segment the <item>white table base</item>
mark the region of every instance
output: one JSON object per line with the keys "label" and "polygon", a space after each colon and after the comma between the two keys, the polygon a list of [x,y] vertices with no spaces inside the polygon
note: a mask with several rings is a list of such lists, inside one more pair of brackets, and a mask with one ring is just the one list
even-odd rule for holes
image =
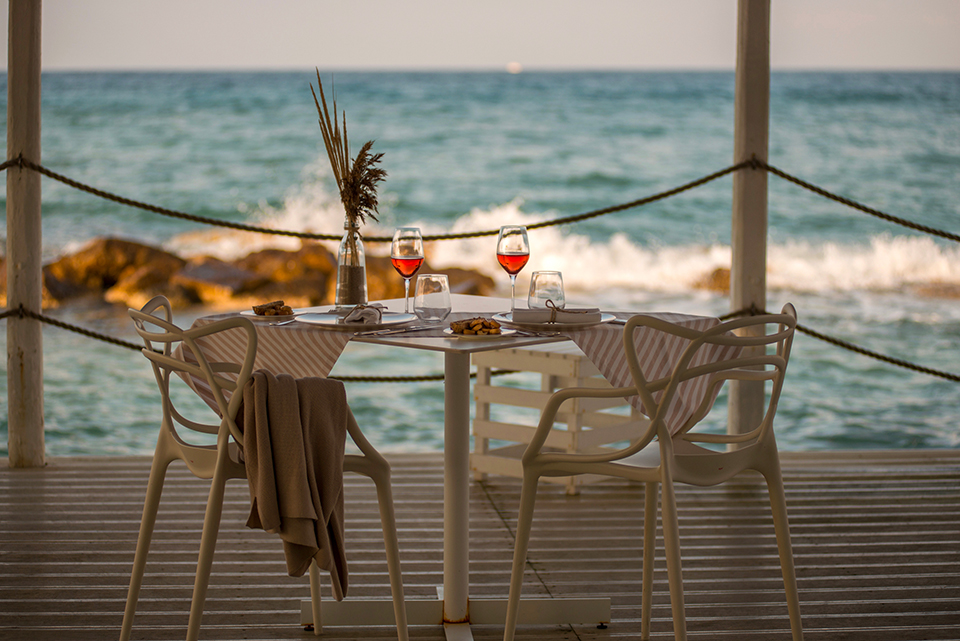
{"label": "white table base", "polygon": [[[443,588],[438,588],[438,601],[406,600],[408,625],[443,625],[447,641],[473,641],[470,624],[503,624],[506,616],[507,599],[469,599],[469,438],[470,378],[470,353],[449,351],[444,353],[444,527]],[[610,619],[610,598],[539,598],[521,600],[519,624],[607,623]],[[326,603],[322,607],[323,625],[334,626],[367,625],[395,625],[391,600],[346,600]],[[306,625],[313,623],[311,601],[301,602],[301,624]]]}
{"label": "white table base", "polygon": [[[518,624],[547,625],[572,624],[606,624],[610,622],[611,602],[609,598],[523,598],[521,602],[518,618]],[[506,617],[507,598],[492,599],[485,598],[469,600],[470,623],[451,623],[443,621],[443,600],[406,600],[408,625],[443,625],[447,641],[473,640],[469,625],[503,625]],[[323,625],[333,626],[395,625],[392,601],[388,599],[364,600],[348,600],[338,602],[324,602],[322,607]],[[310,600],[303,600],[301,604],[301,625],[314,624]]]}

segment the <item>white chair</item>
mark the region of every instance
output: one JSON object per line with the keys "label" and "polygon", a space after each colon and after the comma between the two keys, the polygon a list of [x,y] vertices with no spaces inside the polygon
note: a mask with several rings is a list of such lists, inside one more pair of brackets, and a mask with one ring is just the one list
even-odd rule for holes
{"label": "white chair", "polygon": [[[220,521],[226,480],[247,478],[244,466],[238,459],[238,443],[243,440],[235,421],[244,394],[238,392],[251,377],[257,349],[257,332],[249,320],[238,316],[190,330],[182,330],[172,323],[172,310],[166,298],[158,295],[139,310],[128,310],[145,345],[143,353],[151,362],[161,394],[162,418],[156,450],[153,459],[120,637],[121,641],[129,640],[167,468],[173,460],[182,460],[195,476],[212,481],[205,514],[196,576],[186,640],[195,641],[198,637]],[[390,478],[390,465],[363,436],[352,414],[348,412],[348,433],[363,454],[344,456],[344,472],[354,472],[370,477],[376,485],[399,640],[407,641],[408,634]],[[197,423],[183,416],[176,408],[170,396],[170,376],[178,372],[203,380],[208,385],[222,417],[216,424]],[[208,362],[196,344],[199,338],[228,330],[239,332],[247,341],[243,364]],[[315,634],[320,635],[320,574],[315,562],[310,565],[310,581]],[[178,425],[198,432],[216,435],[216,445],[197,445],[186,442],[178,432]],[[178,345],[195,356],[198,363],[192,364],[173,356],[173,349]]]}
{"label": "white chair", "polygon": [[[778,452],[772,429],[796,324],[796,310],[788,303],[780,314],[756,316],[729,321],[700,332],[642,315],[631,318],[624,328],[623,343],[634,386],[607,390],[568,388],[554,393],[544,408],[535,437],[523,455],[523,478],[504,639],[510,641],[514,638],[524,571],[539,478],[543,476],[561,476],[573,474],[598,474],[645,482],[644,540],[642,580],[641,639],[649,639],[657,508],[657,489],[660,484],[662,518],[675,640],[687,639],[674,482],[712,487],[747,469],[758,470],[765,478],[769,493],[793,639],[801,641],[803,636],[794,566]],[[541,451],[561,404],[570,398],[630,396],[638,394],[652,422],[641,438],[617,452],[598,454],[550,453]],[[769,401],[758,425],[745,425],[739,434],[717,434],[695,433],[690,430],[706,416],[712,406],[713,395],[709,392],[690,417],[671,435],[665,420],[680,383],[707,375],[711,392],[728,380],[756,381],[765,386]],[[685,338],[689,343],[669,377],[647,382],[638,362],[634,328],[646,327]],[[696,351],[718,345],[742,347],[739,357],[711,364],[691,366]],[[697,443],[726,444],[722,452]]]}

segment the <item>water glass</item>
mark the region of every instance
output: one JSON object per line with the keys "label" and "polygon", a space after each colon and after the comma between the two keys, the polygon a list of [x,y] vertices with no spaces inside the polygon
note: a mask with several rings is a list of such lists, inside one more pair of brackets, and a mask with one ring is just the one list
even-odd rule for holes
{"label": "water glass", "polygon": [[548,299],[558,308],[563,308],[565,304],[564,290],[561,271],[535,271],[531,277],[530,286],[527,302],[530,309],[546,308]]}
{"label": "water glass", "polygon": [[440,323],[451,313],[451,301],[449,283],[447,275],[441,274],[422,274],[417,277],[415,292],[415,299],[414,310],[416,315],[421,321],[429,323]]}

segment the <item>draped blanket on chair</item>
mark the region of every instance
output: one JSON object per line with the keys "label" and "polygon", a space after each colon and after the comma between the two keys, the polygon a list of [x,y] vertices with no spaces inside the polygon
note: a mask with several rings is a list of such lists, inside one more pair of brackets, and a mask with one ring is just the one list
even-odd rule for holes
{"label": "draped blanket on chair", "polygon": [[251,496],[251,510],[247,526],[279,534],[282,540],[289,576],[302,576],[309,568],[310,562],[315,558],[319,567],[330,572],[335,599],[342,600],[348,585],[344,538],[343,462],[349,408],[343,382],[321,378],[295,378],[285,374],[276,376],[264,370],[257,370],[243,390],[243,405],[237,416],[237,424],[243,432],[243,455]]}

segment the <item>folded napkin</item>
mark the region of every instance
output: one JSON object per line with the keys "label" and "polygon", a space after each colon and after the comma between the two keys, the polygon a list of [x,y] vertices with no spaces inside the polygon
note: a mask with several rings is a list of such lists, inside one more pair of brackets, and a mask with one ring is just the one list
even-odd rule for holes
{"label": "folded napkin", "polygon": [[381,322],[383,305],[376,303],[369,305],[357,305],[344,319],[344,323],[378,324]]}
{"label": "folded napkin", "polygon": [[598,323],[601,319],[601,313],[599,308],[565,308],[549,307],[545,309],[513,309],[512,320],[519,323],[568,323],[572,324],[587,323]]}

